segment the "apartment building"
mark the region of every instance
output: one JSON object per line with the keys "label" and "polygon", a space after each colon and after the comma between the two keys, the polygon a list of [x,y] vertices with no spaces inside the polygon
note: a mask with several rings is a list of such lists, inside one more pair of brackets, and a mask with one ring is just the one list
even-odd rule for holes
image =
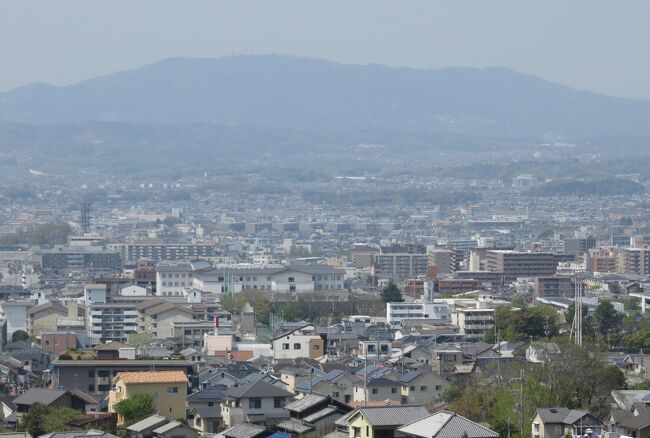
{"label": "apartment building", "polygon": [[650,248],[624,248],[621,252],[623,273],[630,274],[646,275],[650,273]]}
{"label": "apartment building", "polygon": [[435,267],[435,271],[437,275],[444,274],[448,274],[455,270],[455,252],[451,250],[435,248],[430,248],[427,252],[429,266]]}
{"label": "apartment building", "polygon": [[571,297],[575,294],[573,278],[568,276],[542,276],[533,278],[533,290],[536,297]]}
{"label": "apartment building", "polygon": [[451,313],[449,304],[442,301],[435,301],[431,302],[416,302],[408,303],[404,302],[386,303],[386,312],[387,322],[391,328],[398,329],[402,326],[402,322],[406,320],[419,320],[426,319],[451,321]]}
{"label": "apartment building", "polygon": [[109,247],[120,254],[125,263],[134,263],[142,259],[150,260],[155,262],[188,260],[212,257],[218,255],[215,246],[210,244],[191,244],[139,243],[112,244]]}
{"label": "apartment building", "polygon": [[43,250],[38,252],[33,255],[33,262],[41,266],[41,269],[46,272],[65,273],[87,271],[97,274],[106,274],[122,270],[122,259],[117,251],[110,250],[103,247],[94,246],[74,247],[60,246],[50,250]]}
{"label": "apartment building", "polygon": [[149,333],[156,339],[163,339],[172,338],[175,334],[171,323],[178,322],[189,322],[193,320],[193,313],[191,309],[175,303],[165,302],[158,299],[151,299],[135,305],[138,314],[137,321],[137,328],[140,333]]}
{"label": "apartment building", "polygon": [[555,275],[557,267],[557,262],[553,254],[540,252],[527,252],[508,250],[490,250],[486,252],[486,269],[491,272],[497,272],[502,274],[503,281],[508,283],[516,280],[516,278]]}
{"label": "apartment building", "polygon": [[481,341],[485,339],[486,332],[495,327],[496,312],[494,309],[474,308],[464,308],[455,310],[452,314],[452,322],[459,327],[460,334],[464,335],[466,341]]}
{"label": "apartment building", "polygon": [[137,323],[138,313],[133,304],[134,303],[95,303],[87,306],[86,326],[89,342],[92,346],[110,342],[119,342],[126,343],[130,334],[136,332],[138,327]]}
{"label": "apartment building", "polygon": [[414,278],[426,275],[429,256],[425,254],[392,253],[371,254],[372,268],[375,276],[379,278],[392,279],[401,279]]}

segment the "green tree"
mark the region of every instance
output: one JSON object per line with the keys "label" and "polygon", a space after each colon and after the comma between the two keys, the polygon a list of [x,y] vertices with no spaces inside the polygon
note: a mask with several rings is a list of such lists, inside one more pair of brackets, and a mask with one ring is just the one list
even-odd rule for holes
{"label": "green tree", "polygon": [[137,394],[129,398],[122,401],[115,405],[115,410],[124,420],[124,426],[127,427],[155,413],[154,399],[151,394],[146,394]]}
{"label": "green tree", "polygon": [[46,422],[47,408],[44,404],[36,402],[31,406],[23,417],[19,426],[19,430],[28,432],[33,437],[37,437],[47,433],[45,424]]}
{"label": "green tree", "polygon": [[53,407],[47,409],[47,413],[45,417],[45,427],[46,433],[64,431],[68,429],[70,421],[85,417],[84,413],[78,410],[66,407]]}
{"label": "green tree", "polygon": [[610,334],[617,334],[621,331],[624,315],[621,313],[617,312],[612,303],[607,300],[603,300],[597,305],[594,315],[599,333],[606,339],[608,339]]}
{"label": "green tree", "polygon": [[22,330],[17,330],[13,333],[12,338],[12,342],[18,342],[20,341],[29,342],[30,338],[30,336],[26,331]]}
{"label": "green tree", "polygon": [[396,284],[391,281],[383,290],[381,294],[381,298],[384,303],[397,302],[403,302],[404,300],[402,296],[401,290],[398,288]]}

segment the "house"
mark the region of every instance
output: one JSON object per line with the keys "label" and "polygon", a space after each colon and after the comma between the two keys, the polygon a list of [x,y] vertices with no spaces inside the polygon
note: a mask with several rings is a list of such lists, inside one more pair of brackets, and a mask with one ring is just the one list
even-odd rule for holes
{"label": "house", "polygon": [[352,412],[347,418],[349,438],[359,438],[363,437],[372,438],[393,438],[398,428],[402,426],[422,419],[429,416],[429,412],[422,406],[412,405],[398,405],[396,406],[387,406],[365,407],[359,408]]}
{"label": "house", "polygon": [[76,430],[55,432],[39,436],[39,438],[86,438],[84,437],[93,438],[120,438],[115,435],[99,430],[93,429],[80,431]]}
{"label": "house", "polygon": [[310,380],[297,385],[294,389],[299,393],[305,393],[313,392],[330,395],[332,399],[345,404],[349,404],[353,399],[354,385],[358,382],[358,378],[349,372],[342,370],[335,369],[319,377],[314,377]]}
{"label": "house", "polygon": [[218,407],[220,403],[225,400],[227,388],[226,386],[221,385],[219,386],[211,386],[188,395],[186,399],[187,403],[187,407],[190,411],[195,408],[210,407]]}
{"label": "house", "polygon": [[20,422],[23,416],[34,403],[39,403],[49,407],[66,407],[79,410],[85,410],[86,402],[82,399],[72,394],[68,391],[51,389],[37,388],[31,388],[13,400],[16,410],[17,422]]}
{"label": "house", "polygon": [[557,407],[559,408],[538,408],[532,417],[532,438],[561,438],[567,435],[575,437],[588,435],[597,436],[601,436],[603,432],[603,426],[602,422],[588,412],[589,411]]}
{"label": "house", "polygon": [[62,318],[66,318],[68,315],[68,309],[60,304],[52,302],[46,302],[46,303],[32,307],[27,312],[28,317],[29,331],[30,335],[39,336],[44,331],[57,331],[57,319]]}
{"label": "house", "polygon": [[169,421],[165,417],[158,415],[153,415],[146,418],[127,427],[126,429],[128,433],[131,438],[149,438],[153,437],[153,430],[164,424],[165,424]]}
{"label": "house", "polygon": [[618,436],[626,436],[638,438],[645,438],[650,437],[650,396],[646,396],[646,400],[642,403],[634,403],[630,410],[614,410],[610,413],[608,431],[611,435]]}
{"label": "house", "polygon": [[428,370],[416,370],[403,375],[397,380],[401,385],[401,404],[421,404],[434,403],[440,401],[443,393],[449,386],[449,382],[439,376]]}
{"label": "house", "polygon": [[309,436],[320,437],[335,428],[335,422],[344,415],[352,410],[350,407],[336,401],[325,395],[311,393],[298,400],[293,401],[285,407],[290,413],[290,419],[281,422],[276,425],[276,429],[286,431],[294,436],[297,435],[303,437]]}
{"label": "house", "polygon": [[190,409],[190,413],[193,418],[192,421],[192,426],[203,435],[208,434],[214,434],[223,428],[223,422],[220,408],[201,406]]}
{"label": "house", "polygon": [[376,378],[369,378],[365,385],[363,381],[354,383],[353,394],[353,401],[358,402],[376,402],[388,400],[394,401],[398,403],[401,402],[401,383],[382,377]]}
{"label": "house", "polygon": [[289,412],[284,408],[287,403],[293,396],[293,394],[283,389],[262,380],[259,380],[230,389],[226,392],[226,399],[221,406],[221,414],[224,420],[224,424],[228,427],[243,423],[262,423],[277,422],[289,417]]}
{"label": "house", "polygon": [[273,339],[272,344],[273,355],[274,359],[292,359],[304,357],[313,358],[317,358],[324,355],[324,340],[316,333],[315,326],[311,325],[306,325],[279,336]]}
{"label": "house", "polygon": [[170,421],[152,430],[153,436],[157,438],[199,438],[199,432],[195,429],[178,421]]}
{"label": "house", "polygon": [[417,438],[499,438],[499,433],[452,412],[446,411],[440,411],[436,413],[402,426],[397,429],[401,436]]}
{"label": "house", "polygon": [[[152,394],[157,412],[169,420],[186,419],[186,403],[188,379],[184,371],[142,371],[140,372],[120,372],[113,380],[114,389],[109,392],[109,412],[115,412],[115,406],[122,401],[138,394]],[[118,424],[122,424],[124,419],[118,416]]]}

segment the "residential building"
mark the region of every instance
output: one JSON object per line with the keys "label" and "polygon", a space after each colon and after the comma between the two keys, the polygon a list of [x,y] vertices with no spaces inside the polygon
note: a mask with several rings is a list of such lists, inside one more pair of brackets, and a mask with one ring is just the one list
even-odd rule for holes
{"label": "residential building", "polygon": [[447,380],[429,370],[423,369],[420,369],[406,373],[397,380],[402,385],[401,390],[401,404],[422,404],[424,405],[436,403],[440,401],[443,393],[450,385]]}
{"label": "residential building", "polygon": [[329,394],[333,400],[349,405],[353,398],[354,386],[358,381],[357,377],[346,371],[336,369],[322,375],[312,376],[311,378],[307,377],[300,383],[296,383],[294,387],[296,392],[304,394],[312,393]]}
{"label": "residential building", "polygon": [[535,277],[533,280],[533,290],[536,297],[572,297],[575,293],[575,284],[572,277],[568,276],[563,276],[556,275],[552,276],[545,276]]}
{"label": "residential building", "polygon": [[[152,394],[157,413],[170,420],[186,419],[186,403],[188,379],[184,371],[141,371],[139,372],[120,372],[113,379],[113,388],[109,393],[108,412],[115,412],[115,406],[122,401],[139,394]],[[118,413],[118,424],[123,424],[123,419]]]}
{"label": "residential building", "polygon": [[625,436],[639,438],[647,438],[650,434],[650,396],[647,401],[634,403],[628,410],[612,410],[610,414],[608,431],[610,436],[620,437]]}
{"label": "residential building", "polygon": [[40,336],[43,331],[56,331],[58,319],[68,317],[68,309],[60,304],[52,302],[46,302],[46,303],[36,306],[30,308],[27,313],[29,326],[29,333],[35,336]]}
{"label": "residential building", "polygon": [[272,344],[273,355],[274,359],[292,359],[304,357],[309,358],[316,358],[324,355],[324,340],[316,333],[315,326],[311,325],[307,325],[279,336],[273,339]]}
{"label": "residential building", "polygon": [[432,302],[413,302],[409,303],[405,302],[389,303],[386,304],[386,314],[387,322],[391,328],[397,329],[401,327],[404,320],[410,320],[414,319],[421,320],[425,319],[436,320],[451,321],[451,314],[450,307],[445,301],[434,301]]}
{"label": "residential building", "polygon": [[348,426],[348,434],[349,438],[371,438],[392,437],[396,435],[396,431],[401,427],[427,417],[430,415],[424,406],[412,405],[399,405],[395,406],[383,406],[365,407],[359,408],[351,412],[346,418]]}
{"label": "residential building", "polygon": [[353,389],[353,401],[358,403],[375,402],[381,402],[387,400],[397,403],[401,403],[401,383],[382,377],[375,378],[368,378],[368,381],[364,384],[363,380],[355,382]]}
{"label": "residential building", "polygon": [[386,253],[382,252],[381,254],[375,254],[371,255],[372,269],[375,276],[379,278],[388,279],[402,279],[415,278],[419,276],[423,276],[427,273],[428,258],[428,254],[392,253]]}
{"label": "residential building", "polygon": [[90,344],[94,346],[112,341],[117,342],[127,343],[129,334],[137,332],[137,322],[138,312],[132,303],[96,303],[87,306],[86,327]]}
{"label": "residential building", "polygon": [[177,322],[188,322],[193,321],[193,313],[191,309],[174,303],[162,301],[158,299],[150,299],[135,306],[138,312],[138,331],[142,333],[151,333],[155,339],[163,339],[172,338],[174,335],[172,327],[172,323]]}
{"label": "residential building", "polygon": [[437,275],[445,274],[449,274],[455,270],[455,265],[454,261],[455,255],[454,251],[446,249],[434,248],[430,248],[427,250],[428,260],[428,265],[435,267],[435,271]]}
{"label": "residential building", "polygon": [[221,413],[225,426],[229,427],[244,423],[265,424],[276,422],[289,418],[289,412],[284,408],[288,402],[293,396],[293,394],[279,387],[262,380],[256,380],[256,381],[229,389],[226,393],[226,400],[221,406]]}
{"label": "residential building", "polygon": [[501,273],[503,281],[506,283],[512,282],[521,277],[550,276],[556,274],[557,262],[553,254],[540,252],[527,252],[508,250],[488,250],[486,253],[486,267],[488,271]]}
{"label": "residential building", "polygon": [[16,415],[18,423],[35,403],[39,403],[49,407],[65,407],[85,411],[86,401],[66,390],[38,388],[31,388],[17,397],[12,402],[16,409]]}
{"label": "residential building", "polygon": [[28,318],[28,310],[32,307],[32,303],[30,301],[22,300],[19,301],[15,300],[8,300],[6,301],[0,302],[0,318],[6,319],[6,326],[7,336],[10,340],[14,332],[19,330],[27,332],[29,327]]}
{"label": "residential building", "polygon": [[447,411],[438,411],[438,412],[416,421],[404,425],[396,429],[401,436],[415,438],[500,438],[499,433],[455,413]]}
{"label": "residential building", "polygon": [[459,333],[463,335],[466,341],[479,341],[485,339],[486,332],[495,326],[496,311],[494,309],[474,308],[464,308],[455,310],[452,314],[452,321],[459,329]]}
{"label": "residential building", "polygon": [[645,275],[650,274],[650,248],[625,248],[621,250],[623,273],[632,274]]}
{"label": "residential building", "polygon": [[95,394],[106,394],[112,388],[112,380],[119,372],[131,372],[155,370],[162,370],[183,371],[187,376],[194,373],[194,363],[187,360],[168,360],[164,359],[158,360],[114,359],[74,360],[64,360],[58,359],[52,363],[52,387],[77,388]]}
{"label": "residential building", "polygon": [[134,263],[142,259],[146,259],[154,262],[169,261],[179,261],[213,257],[218,256],[215,246],[210,244],[203,244],[175,243],[171,244],[161,243],[136,243],[113,244],[108,247],[119,253],[125,263]]}
{"label": "residential building", "polygon": [[88,271],[94,274],[111,273],[122,270],[122,259],[117,251],[110,250],[100,246],[94,246],[72,247],[60,246],[50,250],[42,250],[34,254],[33,261],[40,266],[43,271],[61,274]]}
{"label": "residential building", "polygon": [[560,407],[556,408],[537,408],[532,418],[532,438],[561,438],[566,436],[577,437],[588,436],[587,430],[590,430],[590,435],[596,437],[601,436],[604,430],[602,422],[585,410],[573,409]]}

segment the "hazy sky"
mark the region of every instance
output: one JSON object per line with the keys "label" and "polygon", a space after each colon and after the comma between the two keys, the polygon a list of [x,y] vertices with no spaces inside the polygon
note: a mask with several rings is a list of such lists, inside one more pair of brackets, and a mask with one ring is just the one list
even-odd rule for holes
{"label": "hazy sky", "polygon": [[233,54],[277,53],[308,56],[349,63],[379,63],[391,65],[430,68],[454,66],[500,66],[534,74],[552,81],[618,96],[650,99],[650,24],[650,0],[607,1],[593,0],[485,0],[467,1],[404,0],[398,1],[364,0],[232,0],[228,1],[208,0],[43,0],[0,0],[0,91],[33,82],[67,84],[98,75],[139,66],[173,56],[218,57]]}

